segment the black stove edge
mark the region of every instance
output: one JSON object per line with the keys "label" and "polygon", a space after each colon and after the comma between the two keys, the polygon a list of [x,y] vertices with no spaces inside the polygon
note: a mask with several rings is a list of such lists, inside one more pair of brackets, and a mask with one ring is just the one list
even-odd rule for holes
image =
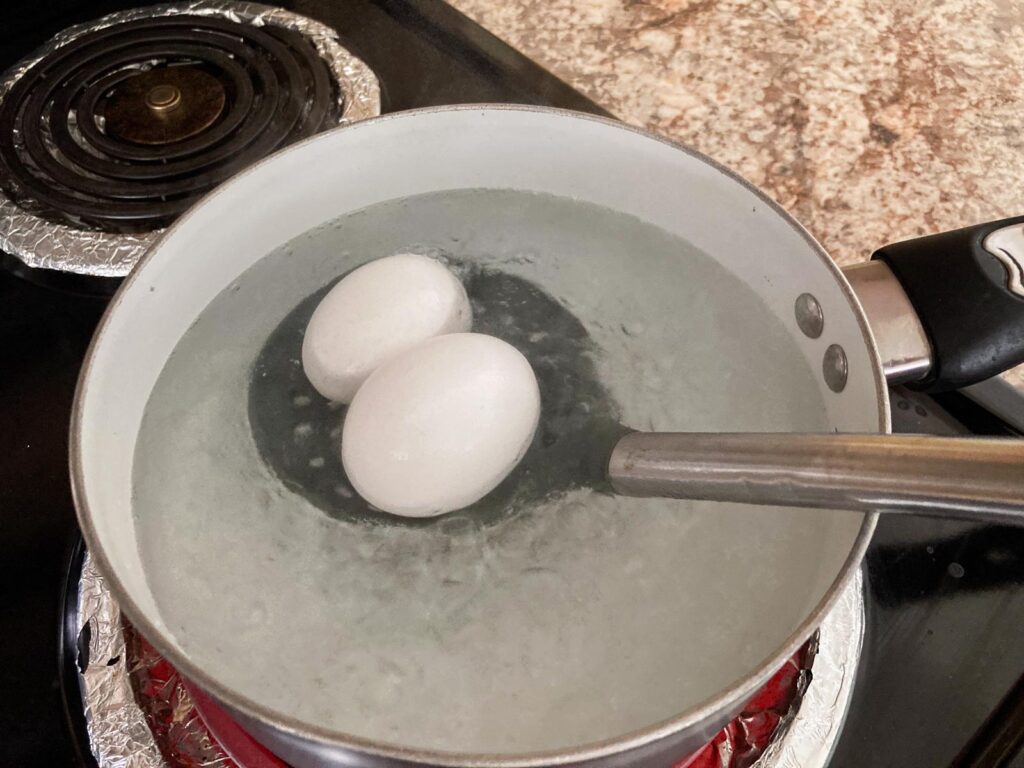
{"label": "black stove edge", "polygon": [[5,271],[40,287],[77,295],[105,298],[112,296],[120,285],[122,278],[87,275],[37,267],[30,267],[17,257],[0,250],[0,271]]}
{"label": "black stove edge", "polygon": [[931,398],[946,410],[949,414],[969,428],[973,434],[982,435],[1017,437],[1022,437],[1021,432],[998,416],[987,409],[967,395],[959,391],[932,393]]}
{"label": "black stove edge", "polygon": [[517,92],[530,95],[529,103],[542,103],[607,117],[615,117],[611,113],[450,5],[442,0],[371,0],[374,4],[401,24],[425,31],[439,47],[489,74]]}
{"label": "black stove edge", "polygon": [[77,609],[81,576],[86,554],[84,541],[76,527],[69,539],[65,588],[61,597],[58,621],[57,665],[65,720],[77,760],[85,768],[99,768],[91,749],[82,701],[80,672],[84,670],[88,657],[89,632],[78,633],[77,622],[79,613]]}
{"label": "black stove edge", "polygon": [[1024,676],[1021,676],[951,764],[949,768],[1012,768],[1014,759],[1020,756],[1024,748]]}

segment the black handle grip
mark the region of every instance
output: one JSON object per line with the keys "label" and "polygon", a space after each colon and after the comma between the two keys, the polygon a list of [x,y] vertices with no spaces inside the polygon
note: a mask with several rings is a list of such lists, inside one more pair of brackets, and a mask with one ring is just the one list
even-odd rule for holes
{"label": "black handle grip", "polygon": [[888,245],[876,251],[872,257],[886,262],[902,285],[918,314],[932,347],[933,365],[928,377],[915,386],[930,391],[942,391],[960,388],[983,380],[1024,362],[1024,269],[1024,222],[1022,216]]}

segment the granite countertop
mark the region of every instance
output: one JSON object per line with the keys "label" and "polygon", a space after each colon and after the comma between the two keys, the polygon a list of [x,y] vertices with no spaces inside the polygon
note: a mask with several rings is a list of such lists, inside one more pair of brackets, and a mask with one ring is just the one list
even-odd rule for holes
{"label": "granite countertop", "polygon": [[[795,215],[843,266],[865,260],[875,248],[892,241],[1024,213],[1024,5],[1014,0],[513,0],[450,0],[451,4],[627,122],[643,126],[701,150],[750,179]],[[1024,366],[1011,374],[1015,384],[1024,387]]]}

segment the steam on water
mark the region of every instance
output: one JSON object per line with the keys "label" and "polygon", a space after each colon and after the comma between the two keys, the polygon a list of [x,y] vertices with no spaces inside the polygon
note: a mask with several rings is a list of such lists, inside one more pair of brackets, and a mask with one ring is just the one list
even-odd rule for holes
{"label": "steam on water", "polygon": [[[165,622],[186,653],[225,684],[285,714],[368,739],[444,751],[501,753],[556,749],[620,735],[673,716],[731,683],[788,635],[819,597],[837,564],[805,556],[833,533],[833,518],[811,512],[750,510],[738,506],[617,498],[602,491],[594,464],[579,459],[624,426],[666,430],[816,430],[826,426],[819,388],[785,327],[742,282],[684,241],[636,219],[580,202],[510,191],[468,190],[433,194],[380,204],[327,223],[266,256],[211,302],[171,355],[147,405],[133,466],[135,518],[148,581]],[[337,447],[343,414],[307,387],[298,362],[304,321],[327,286],[360,263],[402,250],[426,252],[447,260],[470,288],[479,329],[510,339],[529,357],[541,380],[544,411],[541,427],[520,472],[477,508],[416,525],[396,524],[363,505],[343,479]]]}

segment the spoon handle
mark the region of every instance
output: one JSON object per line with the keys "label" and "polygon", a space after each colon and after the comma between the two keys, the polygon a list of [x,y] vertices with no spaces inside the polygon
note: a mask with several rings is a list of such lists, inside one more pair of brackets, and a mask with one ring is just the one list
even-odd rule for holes
{"label": "spoon handle", "polygon": [[1024,524],[1024,440],[1009,438],[954,438],[908,435],[755,433],[630,433],[618,441],[609,461],[609,478],[614,491],[620,495],[698,499],[768,505],[925,514],[1008,523]]}

